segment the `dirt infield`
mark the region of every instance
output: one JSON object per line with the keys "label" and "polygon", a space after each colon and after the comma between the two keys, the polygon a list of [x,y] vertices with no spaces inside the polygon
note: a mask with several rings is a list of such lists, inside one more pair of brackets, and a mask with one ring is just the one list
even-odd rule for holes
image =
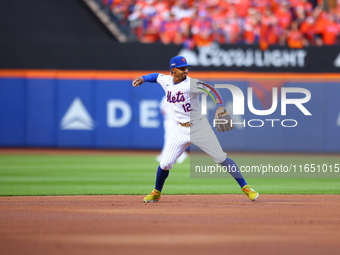
{"label": "dirt infield", "polygon": [[248,201],[244,195],[164,195],[159,203],[145,204],[142,201],[143,196],[66,196],[44,197],[0,197],[0,254],[45,254],[135,254],[173,254],[177,255],[186,254],[245,254],[260,255],[273,254],[277,255],[298,254],[340,254],[340,195],[261,195],[257,202]]}

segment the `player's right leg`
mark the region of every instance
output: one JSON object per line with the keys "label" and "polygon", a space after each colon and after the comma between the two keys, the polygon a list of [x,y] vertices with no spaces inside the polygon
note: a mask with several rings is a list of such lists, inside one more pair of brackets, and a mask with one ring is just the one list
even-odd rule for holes
{"label": "player's right leg", "polygon": [[164,155],[161,160],[160,164],[157,170],[156,177],[155,187],[153,191],[148,195],[144,198],[144,202],[155,202],[159,201],[164,184],[169,174],[169,172],[172,167],[176,162],[180,155],[189,147],[190,143],[189,138],[190,140],[189,130],[184,130],[187,128],[179,126],[179,127],[176,126],[169,139],[168,138],[164,147]]}

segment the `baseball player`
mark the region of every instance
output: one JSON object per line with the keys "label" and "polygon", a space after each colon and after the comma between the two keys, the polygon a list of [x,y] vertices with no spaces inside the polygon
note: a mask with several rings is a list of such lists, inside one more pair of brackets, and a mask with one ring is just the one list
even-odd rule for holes
{"label": "baseball player", "polygon": [[170,138],[166,142],[164,150],[164,155],[161,160],[156,175],[156,181],[154,190],[144,198],[144,202],[156,202],[160,199],[163,186],[169,174],[169,171],[183,152],[189,147],[191,143],[194,144],[213,158],[216,163],[226,167],[226,169],[235,169],[238,171],[228,171],[240,186],[242,191],[248,196],[250,200],[255,201],[259,195],[246,181],[237,167],[236,163],[223,152],[222,148],[207,119],[202,116],[200,106],[199,95],[204,93],[203,86],[199,80],[188,77],[188,65],[186,59],[182,56],[175,56],[170,61],[170,75],[166,75],[158,73],[153,73],[134,78],[132,82],[133,87],[137,87],[144,82],[158,83],[164,89],[168,104],[172,107],[173,118],[176,124]]}
{"label": "baseball player", "polygon": [[[164,154],[166,141],[168,140],[171,135],[171,133],[174,129],[174,125],[176,125],[176,124],[173,119],[172,115],[172,109],[171,105],[167,103],[167,98],[165,95],[160,102],[159,108],[163,116],[164,138],[164,142],[161,154],[156,157],[156,159],[159,163]],[[184,161],[188,156],[188,154],[185,150],[177,160],[176,163],[180,164],[184,162]]]}

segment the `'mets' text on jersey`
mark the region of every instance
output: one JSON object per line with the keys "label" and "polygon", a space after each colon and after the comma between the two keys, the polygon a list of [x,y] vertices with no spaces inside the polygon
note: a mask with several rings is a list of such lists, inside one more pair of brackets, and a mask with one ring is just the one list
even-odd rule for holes
{"label": "'mets' text on jersey", "polygon": [[201,111],[201,107],[199,99],[200,94],[204,93],[200,88],[204,85],[198,84],[199,80],[188,77],[183,81],[179,83],[174,84],[172,75],[167,75],[159,74],[157,78],[157,82],[161,85],[165,92],[167,97],[167,103],[171,104],[173,112],[173,117],[176,122],[185,123],[194,120],[202,118]]}
{"label": "'mets' text on jersey", "polygon": [[180,92],[180,91],[175,94],[175,96],[172,96],[172,91],[168,91],[167,94],[167,102],[172,103],[183,102],[185,101],[184,94]]}

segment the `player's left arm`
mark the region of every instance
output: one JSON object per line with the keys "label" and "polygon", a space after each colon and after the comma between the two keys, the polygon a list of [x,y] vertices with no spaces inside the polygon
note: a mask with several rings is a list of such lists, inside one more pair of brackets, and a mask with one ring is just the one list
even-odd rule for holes
{"label": "player's left arm", "polygon": [[157,81],[157,80],[159,73],[153,73],[149,74],[137,77],[133,79],[132,84],[134,87],[138,87],[139,86],[143,83],[146,82],[156,83]]}

